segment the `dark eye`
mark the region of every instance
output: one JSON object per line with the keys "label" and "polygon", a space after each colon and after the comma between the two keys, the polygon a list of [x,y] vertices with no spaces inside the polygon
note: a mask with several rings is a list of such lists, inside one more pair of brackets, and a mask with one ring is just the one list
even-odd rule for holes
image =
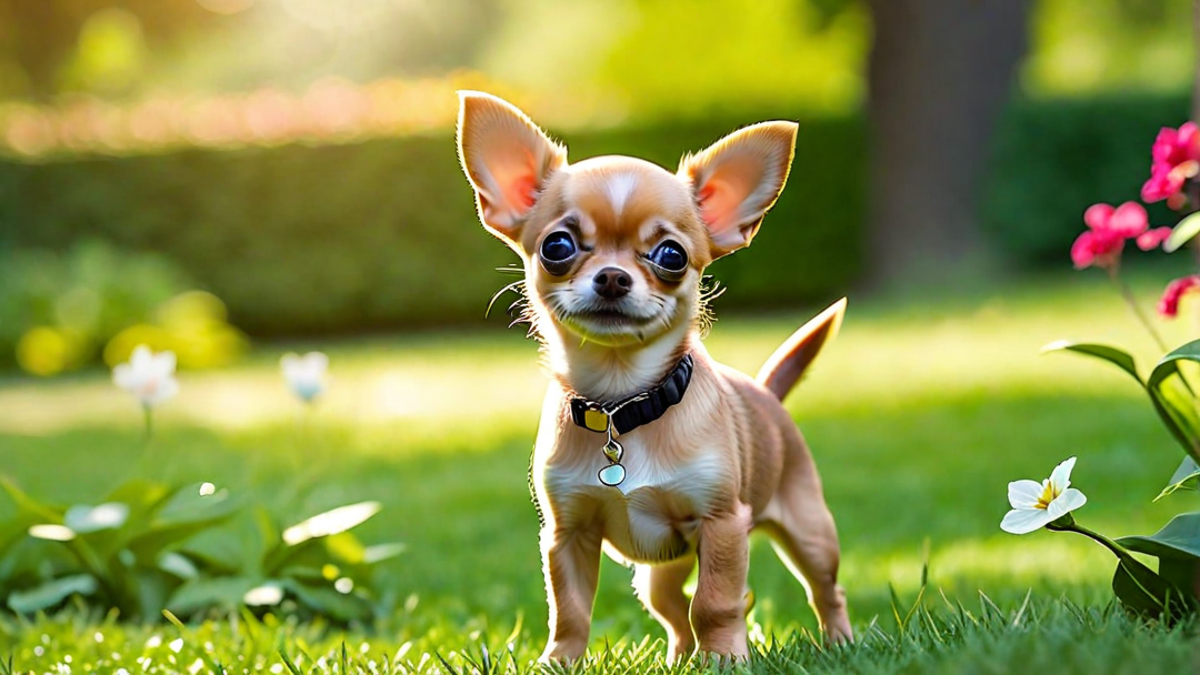
{"label": "dark eye", "polygon": [[676,280],[682,277],[688,265],[688,258],[681,245],[673,241],[668,240],[661,243],[648,255],[648,259],[655,267],[655,271],[661,277],[672,280]]}
{"label": "dark eye", "polygon": [[558,231],[550,234],[543,240],[540,251],[540,258],[544,268],[552,275],[561,276],[570,270],[571,262],[577,252],[576,243],[568,232]]}

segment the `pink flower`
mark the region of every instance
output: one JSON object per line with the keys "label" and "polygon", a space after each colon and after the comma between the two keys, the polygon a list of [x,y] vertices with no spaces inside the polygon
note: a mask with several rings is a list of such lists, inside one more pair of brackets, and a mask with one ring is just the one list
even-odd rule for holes
{"label": "pink flower", "polygon": [[1177,316],[1179,303],[1182,296],[1200,285],[1200,276],[1190,275],[1172,281],[1168,285],[1158,304],[1157,310],[1160,315],[1171,318]]}
{"label": "pink flower", "polygon": [[1182,192],[1185,181],[1200,174],[1200,130],[1194,122],[1187,122],[1178,129],[1166,128],[1161,129],[1153,145],[1152,154],[1153,160],[1150,177],[1142,187],[1142,199],[1148,203],[1167,199],[1170,207],[1177,209],[1182,207],[1184,200]]}
{"label": "pink flower", "polygon": [[1161,128],[1152,148],[1152,156],[1155,164],[1164,163],[1172,166],[1176,166],[1189,161],[1200,161],[1200,128],[1193,122],[1188,122],[1183,124],[1178,130],[1170,128]]}
{"label": "pink flower", "polygon": [[1084,215],[1084,220],[1090,229],[1079,236],[1074,243],[1071,250],[1072,261],[1078,270],[1094,265],[1107,268],[1115,266],[1118,261],[1126,239],[1135,238],[1148,230],[1148,220],[1145,208],[1134,202],[1126,202],[1117,207],[1106,204],[1096,204],[1088,208]]}
{"label": "pink flower", "polygon": [[1071,257],[1075,267],[1080,270],[1095,264],[1106,268],[1115,265],[1124,246],[1124,239],[1109,231],[1099,231],[1089,230],[1081,234],[1075,241],[1071,249]]}
{"label": "pink flower", "polygon": [[1144,251],[1149,251],[1162,245],[1170,236],[1172,232],[1172,228],[1168,227],[1159,227],[1147,231],[1138,236],[1136,241],[1139,248]]}

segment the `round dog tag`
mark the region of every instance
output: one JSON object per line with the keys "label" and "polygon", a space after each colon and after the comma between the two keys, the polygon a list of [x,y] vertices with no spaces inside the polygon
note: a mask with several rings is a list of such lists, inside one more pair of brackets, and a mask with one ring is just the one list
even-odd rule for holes
{"label": "round dog tag", "polygon": [[601,469],[598,474],[599,481],[607,486],[614,487],[620,484],[625,479],[626,473],[625,469],[620,463],[615,463]]}

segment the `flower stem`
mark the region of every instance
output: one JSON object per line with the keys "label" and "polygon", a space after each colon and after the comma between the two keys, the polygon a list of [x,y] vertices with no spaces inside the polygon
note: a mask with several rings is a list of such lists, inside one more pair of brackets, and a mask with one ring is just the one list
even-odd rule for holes
{"label": "flower stem", "polygon": [[151,462],[153,446],[153,412],[151,406],[143,404],[144,433],[143,437],[142,454],[140,461],[142,468],[142,473],[148,477],[152,477],[153,469]]}
{"label": "flower stem", "polygon": [[1128,285],[1119,275],[1115,268],[1109,268],[1109,277],[1117,287],[1123,298],[1136,317],[1151,336],[1159,348],[1164,352],[1169,351],[1163,339],[1142,310]]}
{"label": "flower stem", "polygon": [[1107,548],[1119,558],[1127,558],[1131,557],[1130,553],[1105,536],[1090,530],[1076,523],[1069,513],[1066,517],[1069,521],[1062,525],[1056,525],[1052,523],[1046,527],[1054,531],[1068,531],[1077,533],[1092,539]]}
{"label": "flower stem", "polygon": [[143,405],[144,429],[144,443],[149,446],[153,431],[153,419],[152,410],[149,405]]}

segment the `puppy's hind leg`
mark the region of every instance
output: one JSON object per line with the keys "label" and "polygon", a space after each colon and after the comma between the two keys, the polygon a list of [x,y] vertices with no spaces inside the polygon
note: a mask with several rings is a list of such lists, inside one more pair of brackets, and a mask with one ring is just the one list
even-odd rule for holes
{"label": "puppy's hind leg", "polygon": [[647,609],[666,630],[668,637],[668,654],[671,662],[687,657],[694,651],[695,641],[689,617],[689,600],[684,593],[683,588],[695,565],[695,555],[690,555],[661,565],[636,565],[633,584],[639,598]]}
{"label": "puppy's hind leg", "polygon": [[807,446],[797,433],[788,450],[779,491],[760,519],[760,526],[770,537],[777,553],[785,564],[805,587],[826,638],[834,643],[854,640],[846,609],[845,593],[837,583],[840,549],[834,520],[824,500],[821,483]]}

